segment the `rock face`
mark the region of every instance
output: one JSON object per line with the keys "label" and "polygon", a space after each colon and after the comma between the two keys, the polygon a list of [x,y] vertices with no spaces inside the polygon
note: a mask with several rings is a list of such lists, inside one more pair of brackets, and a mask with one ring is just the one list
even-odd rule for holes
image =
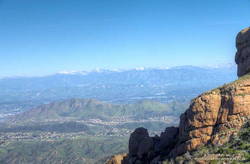
{"label": "rock face", "polygon": [[216,145],[220,145],[226,143],[232,135],[236,133],[243,125],[250,116],[250,75],[246,75],[238,80],[232,83],[222,87],[203,94],[200,96],[193,100],[189,108],[185,113],[181,115],[181,119],[180,123],[179,130],[178,142],[175,148],[171,151],[170,156],[177,156],[186,153],[187,151],[191,151],[195,150],[199,147],[211,143]]}
{"label": "rock face", "polygon": [[121,155],[116,155],[112,157],[111,158],[111,159],[104,163],[107,164],[121,164],[122,161],[124,157],[126,157],[127,154],[119,154]]}
{"label": "rock face", "polygon": [[129,154],[123,161],[124,164],[155,164],[167,158],[174,158],[180,155],[197,150],[199,147],[210,144],[217,145],[221,145],[229,141],[232,136],[237,134],[242,127],[250,118],[250,28],[247,28],[239,33],[236,40],[237,51],[236,56],[236,62],[238,65],[238,73],[239,79],[231,83],[205,93],[192,100],[190,107],[180,117],[180,123],[178,128],[174,127],[166,128],[165,132],[162,133],[161,136],[149,137],[147,130],[143,128],[136,129],[131,135],[129,145]]}
{"label": "rock face", "polygon": [[241,31],[238,35],[236,39],[236,43],[237,51],[236,55],[235,60],[238,66],[238,75],[239,77],[245,75],[245,74],[250,72],[250,27]]}
{"label": "rock face", "polygon": [[149,135],[147,129],[143,128],[138,128],[131,134],[129,142],[129,153],[131,157],[136,156],[137,156],[141,159],[143,159],[145,155],[147,155],[146,153],[153,149],[153,139],[149,137]]}
{"label": "rock face", "polygon": [[179,129],[175,127],[169,127],[167,128],[166,128],[165,132],[161,133],[160,137],[158,136],[153,137],[149,137],[147,129],[141,128],[136,129],[131,135],[130,137],[129,144],[129,155],[124,159],[123,163],[130,163],[128,164],[137,163],[141,163],[146,164],[151,162],[149,161],[156,160],[157,158],[157,162],[162,156],[168,155],[169,153],[174,147],[177,142],[177,140]]}

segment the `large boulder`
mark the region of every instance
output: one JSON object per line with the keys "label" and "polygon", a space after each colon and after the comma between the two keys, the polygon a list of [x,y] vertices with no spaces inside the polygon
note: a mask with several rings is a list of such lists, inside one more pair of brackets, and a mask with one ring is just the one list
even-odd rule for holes
{"label": "large boulder", "polygon": [[243,30],[237,35],[236,42],[237,52],[235,57],[235,61],[238,66],[238,75],[239,77],[244,75],[250,72],[250,28],[247,28]]}
{"label": "large boulder", "polygon": [[[149,136],[147,129],[140,127],[142,128],[137,128],[131,135],[129,141],[129,155],[132,156],[140,156],[151,147],[152,143],[152,141]],[[150,145],[145,145],[148,144]]]}

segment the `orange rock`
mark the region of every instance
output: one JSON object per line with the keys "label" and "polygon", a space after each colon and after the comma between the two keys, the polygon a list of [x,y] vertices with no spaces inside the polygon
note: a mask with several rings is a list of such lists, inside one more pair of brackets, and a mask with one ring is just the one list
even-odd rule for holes
{"label": "orange rock", "polygon": [[[203,94],[193,100],[189,108],[181,117],[180,123],[179,142],[183,144],[177,145],[173,152],[174,156],[179,155],[183,153],[183,147],[185,147],[187,151],[192,151],[196,149],[201,146],[205,145],[210,142],[214,144],[218,144],[220,145],[228,141],[231,135],[235,134],[243,125],[246,119],[250,117],[250,75],[245,75],[238,80],[232,83],[212,91]],[[180,152],[177,150],[181,150]]]}
{"label": "orange rock", "polygon": [[250,53],[250,28],[247,28],[243,30],[237,35],[236,42],[237,52],[235,58],[235,60],[238,66],[238,76],[242,76],[249,72],[250,67],[249,62],[250,64],[250,57],[249,59]]}
{"label": "orange rock", "polygon": [[126,154],[118,154],[120,155],[115,155],[109,160],[104,164],[122,164],[122,160],[128,155]]}

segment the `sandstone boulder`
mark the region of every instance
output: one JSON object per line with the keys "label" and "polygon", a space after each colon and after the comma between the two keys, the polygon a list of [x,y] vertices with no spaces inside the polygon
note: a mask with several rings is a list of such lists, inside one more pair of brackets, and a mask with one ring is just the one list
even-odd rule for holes
{"label": "sandstone boulder", "polygon": [[205,93],[193,100],[189,108],[181,117],[179,129],[178,143],[171,153],[172,156],[177,156],[182,154],[186,152],[195,150],[201,146],[205,145],[209,143],[216,144],[220,145],[226,143],[232,135],[236,133],[244,124],[246,120],[250,117],[250,75],[245,75],[238,80],[232,83],[219,88],[209,92]]}
{"label": "sandstone boulder", "polygon": [[237,52],[235,58],[236,63],[238,66],[238,75],[239,77],[244,75],[250,72],[250,28],[247,28],[243,30],[237,35],[236,42]]}

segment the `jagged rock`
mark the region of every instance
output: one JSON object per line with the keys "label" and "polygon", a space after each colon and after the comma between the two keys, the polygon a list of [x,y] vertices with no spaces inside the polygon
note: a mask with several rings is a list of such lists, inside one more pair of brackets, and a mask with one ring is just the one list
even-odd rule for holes
{"label": "jagged rock", "polygon": [[[142,128],[137,128],[131,135],[129,141],[129,155],[132,156],[137,156],[140,149],[140,154],[139,154],[140,156],[142,152],[143,153],[144,150],[143,149],[144,145],[142,144],[146,142],[150,143],[149,138],[150,138],[148,133],[147,129],[140,127]],[[148,147],[144,148],[147,149],[148,149]]]}
{"label": "jagged rock", "polygon": [[236,42],[237,51],[236,55],[235,60],[238,66],[238,75],[239,77],[245,75],[245,74],[250,72],[250,28],[247,28],[243,30],[237,35]]}
{"label": "jagged rock", "polygon": [[[129,142],[129,157],[133,160],[129,160],[129,163],[137,163],[139,164],[141,162],[144,164],[145,164],[145,162],[149,161],[155,157],[154,148],[154,140],[151,136],[150,138],[147,129],[143,128],[138,128],[132,133]],[[132,158],[135,157],[137,158]]]}
{"label": "jagged rock", "polygon": [[128,164],[138,163],[138,159],[141,162],[145,163],[149,163],[151,160],[160,158],[159,154],[163,156],[168,154],[174,147],[177,141],[177,137],[178,135],[179,129],[175,127],[169,127],[160,135],[162,136],[149,137],[148,132],[147,130],[143,128],[139,128],[134,131],[131,135],[129,142],[129,159],[124,159],[124,163],[130,163]]}
{"label": "jagged rock", "polygon": [[167,155],[175,145],[177,141],[178,137],[179,128],[173,127],[167,127],[165,131],[166,132],[161,133],[160,140],[161,141],[156,144],[156,150],[154,151],[158,151],[162,154],[160,155]]}

